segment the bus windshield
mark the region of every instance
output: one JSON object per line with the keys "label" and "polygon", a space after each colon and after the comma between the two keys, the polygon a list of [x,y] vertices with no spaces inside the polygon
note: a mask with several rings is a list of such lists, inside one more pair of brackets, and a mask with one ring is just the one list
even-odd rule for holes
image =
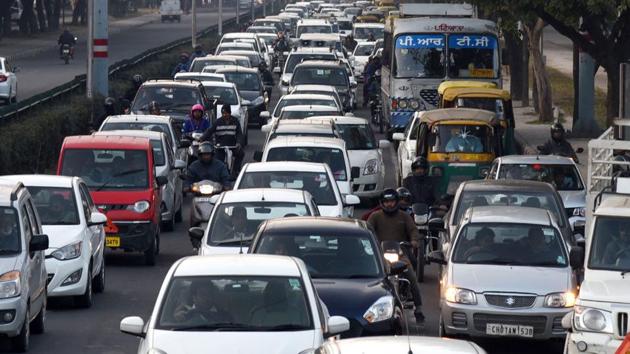
{"label": "bus windshield", "polygon": [[450,78],[497,78],[499,75],[499,61],[498,46],[496,37],[488,35],[458,34],[449,35],[448,42],[449,59],[448,68]]}
{"label": "bus windshield", "polygon": [[443,78],[445,75],[444,59],[445,51],[445,37],[441,34],[413,34],[398,36],[395,43],[395,52],[394,69],[395,77],[402,78]]}

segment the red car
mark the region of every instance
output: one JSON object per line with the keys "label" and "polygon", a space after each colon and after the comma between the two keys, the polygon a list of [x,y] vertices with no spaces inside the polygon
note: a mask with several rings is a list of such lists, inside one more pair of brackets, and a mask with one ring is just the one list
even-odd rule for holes
{"label": "red car", "polygon": [[109,218],[106,230],[106,246],[112,250],[135,251],[143,252],[146,265],[154,265],[159,249],[161,186],[167,182],[165,177],[155,175],[153,152],[149,139],[143,138],[116,136],[71,136],[64,139],[58,163],[57,174],[69,176],[80,176],[88,185],[92,197],[98,207]]}

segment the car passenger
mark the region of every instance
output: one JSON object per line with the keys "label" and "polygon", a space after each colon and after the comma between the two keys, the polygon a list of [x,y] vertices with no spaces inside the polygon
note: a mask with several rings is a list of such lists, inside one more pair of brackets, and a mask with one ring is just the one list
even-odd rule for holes
{"label": "car passenger", "polygon": [[[625,225],[621,223],[617,223],[616,236],[614,230],[610,230],[613,237],[609,244],[605,248],[603,260],[604,260],[604,264],[611,265],[617,265],[622,258],[625,258],[629,255],[627,255],[630,251],[630,234],[624,227]],[[625,253],[626,257],[620,257],[624,255]]]}
{"label": "car passenger", "polygon": [[483,152],[483,145],[480,139],[464,129],[462,131],[456,134],[450,139],[445,148],[445,152],[459,152],[478,153]]}
{"label": "car passenger", "polygon": [[213,283],[208,281],[193,280],[190,286],[190,293],[192,302],[192,306],[186,304],[182,304],[175,310],[174,317],[176,321],[189,323],[192,325],[211,325],[215,323],[227,323],[231,322],[231,317],[229,313],[222,310],[220,306],[216,303],[217,293],[219,291]]}
{"label": "car passenger", "polygon": [[525,241],[528,251],[525,253],[529,259],[525,260],[533,263],[531,264],[545,264],[547,263],[556,264],[559,262],[554,258],[557,252],[551,252],[550,247],[552,245],[547,245],[542,228],[536,226],[530,228],[528,231],[528,235]]}
{"label": "car passenger", "polygon": [[241,206],[237,206],[233,208],[232,214],[230,219],[231,223],[233,236],[231,237],[226,237],[226,239],[235,238],[248,238],[252,236],[253,232],[252,230],[249,230],[248,225],[247,210]]}
{"label": "car passenger", "polygon": [[54,222],[54,224],[64,224],[68,223],[73,222],[74,217],[73,213],[68,211],[65,206],[68,202],[67,199],[60,195],[56,194],[50,197],[48,209],[48,219]]}
{"label": "car passenger", "polygon": [[473,246],[464,253],[464,259],[468,260],[468,258],[476,254],[486,252],[492,252],[491,248],[494,243],[495,234],[490,228],[484,227],[475,233],[475,245]]}

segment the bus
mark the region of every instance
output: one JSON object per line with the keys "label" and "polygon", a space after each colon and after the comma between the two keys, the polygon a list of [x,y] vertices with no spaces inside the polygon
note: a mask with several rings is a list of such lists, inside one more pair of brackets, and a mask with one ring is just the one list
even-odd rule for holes
{"label": "bus", "polygon": [[387,128],[389,138],[394,133],[403,131],[412,117],[415,111],[424,111],[436,108],[439,100],[437,89],[440,83],[447,80],[477,80],[494,82],[500,89],[502,85],[500,52],[497,26],[493,21],[463,17],[414,17],[406,18],[390,18],[385,24],[381,74],[381,88],[384,123]]}

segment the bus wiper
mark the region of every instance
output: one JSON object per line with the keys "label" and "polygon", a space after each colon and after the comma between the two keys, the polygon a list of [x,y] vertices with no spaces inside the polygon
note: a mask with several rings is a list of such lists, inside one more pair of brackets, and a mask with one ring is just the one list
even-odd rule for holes
{"label": "bus wiper", "polygon": [[95,191],[99,191],[106,187],[107,186],[116,178],[128,175],[145,171],[145,169],[131,169],[133,170],[122,171],[122,172],[111,175],[109,179],[104,183],[98,187]]}

